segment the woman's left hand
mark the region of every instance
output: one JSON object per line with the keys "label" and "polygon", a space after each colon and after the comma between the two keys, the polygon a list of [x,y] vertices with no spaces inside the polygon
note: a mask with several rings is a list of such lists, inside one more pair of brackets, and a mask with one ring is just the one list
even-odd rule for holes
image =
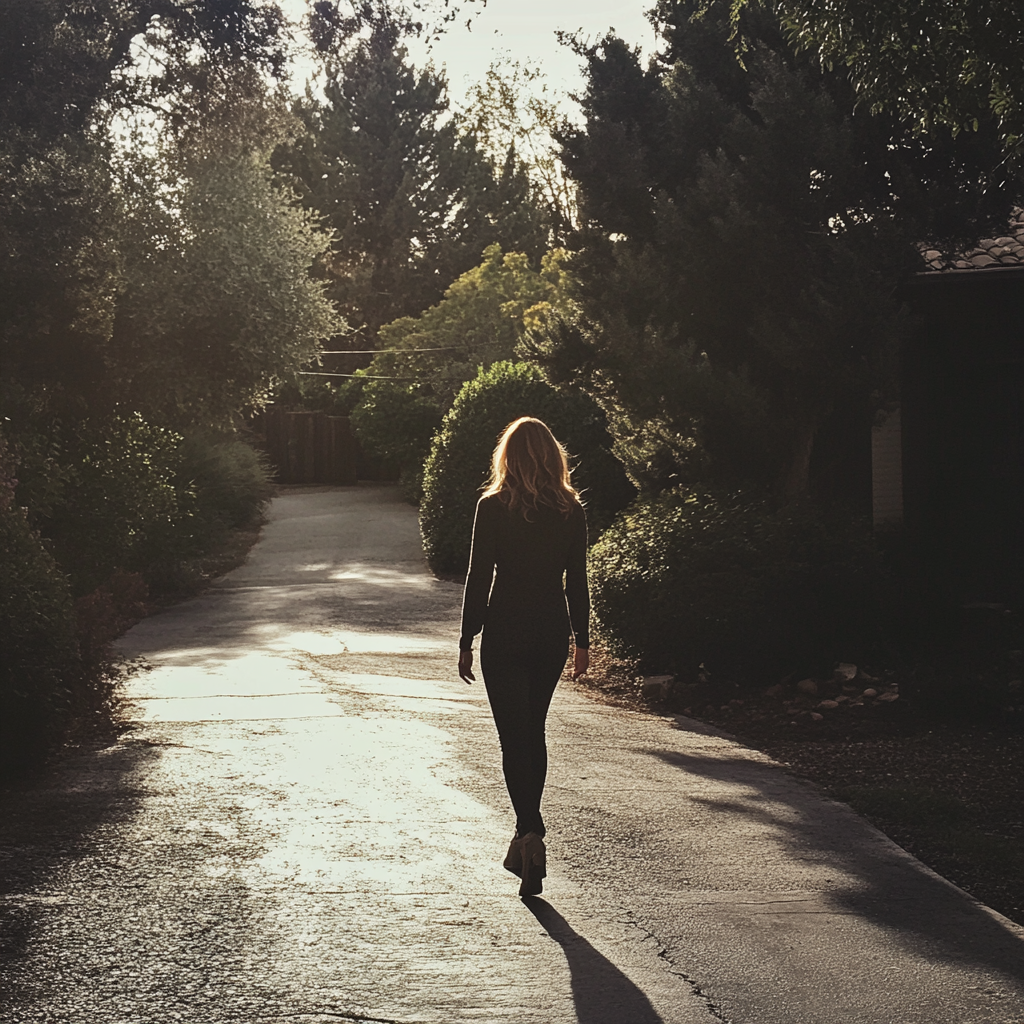
{"label": "woman's left hand", "polygon": [[473,654],[472,650],[460,651],[459,662],[459,675],[468,685],[476,680],[472,671],[473,659]]}

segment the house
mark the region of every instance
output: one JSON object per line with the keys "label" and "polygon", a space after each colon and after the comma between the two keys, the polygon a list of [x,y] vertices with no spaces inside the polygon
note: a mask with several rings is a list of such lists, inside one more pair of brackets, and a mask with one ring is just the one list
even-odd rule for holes
{"label": "house", "polygon": [[918,325],[903,354],[899,405],[876,417],[871,432],[871,507],[876,530],[900,526],[953,585],[961,602],[1020,607],[1024,596],[1024,211],[1002,237],[982,240],[975,249],[951,261],[932,249],[924,253],[928,266],[905,286],[904,295]]}

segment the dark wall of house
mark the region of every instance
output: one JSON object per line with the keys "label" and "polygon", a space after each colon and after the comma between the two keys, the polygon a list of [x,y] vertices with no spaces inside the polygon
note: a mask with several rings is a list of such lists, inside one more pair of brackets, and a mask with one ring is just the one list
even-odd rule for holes
{"label": "dark wall of house", "polygon": [[918,322],[917,331],[905,350],[902,377],[904,508],[906,527],[960,600],[1013,604],[1024,597],[1024,270],[1011,269],[925,275],[914,279],[905,296]]}
{"label": "dark wall of house", "polygon": [[821,427],[815,439],[810,466],[810,486],[816,496],[828,502],[839,502],[864,518],[870,518],[872,509],[871,429],[873,412],[868,396],[864,395],[837,407]]}

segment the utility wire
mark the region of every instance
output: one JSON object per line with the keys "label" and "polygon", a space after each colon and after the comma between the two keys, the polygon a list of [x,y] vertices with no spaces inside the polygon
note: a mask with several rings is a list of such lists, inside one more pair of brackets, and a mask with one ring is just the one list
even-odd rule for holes
{"label": "utility wire", "polygon": [[355,378],[370,380],[415,381],[419,381],[421,378],[411,377],[400,377],[373,375],[337,373],[310,371],[298,371],[302,375],[312,375],[332,377]]}
{"label": "utility wire", "polygon": [[415,353],[449,351],[458,350],[461,346],[446,346],[444,347],[422,348],[391,348],[371,350],[327,350],[321,351],[320,355],[363,355],[368,354],[375,355],[381,353]]}

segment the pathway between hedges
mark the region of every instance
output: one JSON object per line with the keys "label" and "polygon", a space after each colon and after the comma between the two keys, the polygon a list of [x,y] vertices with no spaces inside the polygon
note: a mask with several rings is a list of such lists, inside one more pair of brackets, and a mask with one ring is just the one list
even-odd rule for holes
{"label": "pathway between hedges", "polygon": [[523,903],[500,862],[512,828],[482,686],[466,687],[454,673],[459,587],[431,579],[422,564],[414,512],[389,487],[292,491],[274,501],[269,523],[248,562],[203,596],[140,623],[123,644],[153,666],[133,683],[134,726],[115,746],[68,757],[48,778],[3,795],[0,1010],[2,1022],[404,1022],[514,1022],[606,1024],[835,1024],[1024,1022],[1024,932],[942,880],[859,819],[758,754],[683,718],[664,718],[603,706],[565,684],[556,696],[551,719],[550,876],[544,898]]}

